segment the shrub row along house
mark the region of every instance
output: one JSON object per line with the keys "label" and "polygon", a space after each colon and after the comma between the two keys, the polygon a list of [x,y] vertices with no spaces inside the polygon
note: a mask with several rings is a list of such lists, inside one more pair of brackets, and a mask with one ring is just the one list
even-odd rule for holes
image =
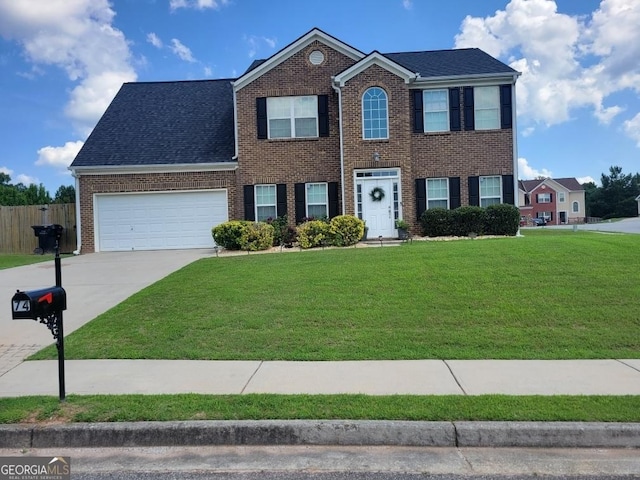
{"label": "shrub row along house", "polygon": [[315,28],[267,59],[256,61],[237,79],[124,84],[69,168],[77,180],[80,245],[83,252],[143,249],[197,248],[213,246],[210,228],[229,219],[263,220],[287,215],[292,224],[306,218],[350,214],[365,220],[370,237],[396,237],[396,220],[401,218],[415,226],[425,209],[516,202],[515,85],[519,73],[479,49],[366,54]]}

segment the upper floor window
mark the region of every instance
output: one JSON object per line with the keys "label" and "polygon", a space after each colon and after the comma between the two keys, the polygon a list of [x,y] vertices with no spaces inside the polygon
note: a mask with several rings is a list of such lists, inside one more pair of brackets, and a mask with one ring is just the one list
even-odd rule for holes
{"label": "upper floor window", "polygon": [[576,201],[575,200],[572,204],[572,209],[573,213],[578,213],[579,211],[579,203]]}
{"label": "upper floor window", "polygon": [[255,221],[265,221],[270,218],[277,218],[276,185],[255,185]]}
{"label": "upper floor window", "polygon": [[500,176],[488,176],[486,177],[480,177],[479,180],[480,204],[481,207],[486,207],[495,204],[500,204],[502,201],[502,180]]}
{"label": "upper floor window", "polygon": [[498,86],[491,86],[487,87],[475,87],[473,95],[474,97],[474,107],[475,129],[480,130],[498,129],[501,127],[500,116],[500,95]]}
{"label": "upper floor window", "polygon": [[317,96],[298,96],[296,97],[273,97],[267,98],[268,138],[295,138],[318,137],[318,103]]}
{"label": "upper floor window", "polygon": [[427,184],[426,188],[427,200],[427,209],[436,208],[442,208],[449,209],[449,182],[448,178],[426,179]]}
{"label": "upper floor window", "polygon": [[363,121],[363,139],[388,139],[388,108],[387,95],[385,91],[378,87],[372,87],[365,91],[362,101]]}
{"label": "upper floor window", "polygon": [[423,90],[423,97],[424,125],[424,131],[429,132],[448,131],[450,123],[449,120],[449,91],[445,89],[439,90]]}
{"label": "upper floor window", "polygon": [[565,202],[565,192],[558,192],[558,202],[563,203]]}
{"label": "upper floor window", "polygon": [[328,217],[328,206],[327,183],[308,183],[306,186],[306,195],[307,217],[320,218]]}
{"label": "upper floor window", "polygon": [[537,194],[537,202],[540,203],[551,203],[551,193],[541,193]]}

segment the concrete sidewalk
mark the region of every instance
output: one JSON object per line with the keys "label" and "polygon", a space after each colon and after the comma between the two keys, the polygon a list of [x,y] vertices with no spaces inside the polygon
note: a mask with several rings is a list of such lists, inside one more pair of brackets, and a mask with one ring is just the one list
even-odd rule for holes
{"label": "concrete sidewalk", "polygon": [[[135,360],[73,360],[65,362],[66,394],[176,394],[180,393],[229,394],[271,393],[276,394],[357,394],[380,395],[473,395],[494,394],[517,395],[640,395],[640,360],[468,360],[358,361],[331,362],[237,361]],[[0,397],[58,394],[57,360],[22,362],[0,377]]]}

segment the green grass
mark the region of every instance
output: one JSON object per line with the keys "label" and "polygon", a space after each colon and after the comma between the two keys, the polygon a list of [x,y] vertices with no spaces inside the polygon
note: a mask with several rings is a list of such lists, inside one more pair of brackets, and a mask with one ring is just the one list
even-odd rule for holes
{"label": "green grass", "polygon": [[37,263],[49,261],[53,261],[55,255],[51,254],[40,255],[28,254],[0,254],[0,270],[3,269],[10,268]]}
{"label": "green grass", "polygon": [[[640,236],[563,231],[535,230],[523,237],[444,242],[417,242],[396,247],[344,249],[213,258],[199,260],[142,291],[70,335],[64,342],[68,359],[109,358],[273,360],[445,359],[552,359],[637,358],[640,347],[640,317],[637,310]],[[56,358],[55,348],[51,347],[31,358]]]}
{"label": "green grass", "polygon": [[443,421],[573,421],[599,422],[640,422],[640,396],[556,396],[552,397],[530,396],[507,396],[491,395],[474,397],[462,396],[384,396],[346,395],[250,395],[214,396],[189,394],[152,396],[139,395],[105,396],[70,396],[62,403],[55,397],[0,398],[0,423],[95,422],[195,420],[290,419],[317,419]]}

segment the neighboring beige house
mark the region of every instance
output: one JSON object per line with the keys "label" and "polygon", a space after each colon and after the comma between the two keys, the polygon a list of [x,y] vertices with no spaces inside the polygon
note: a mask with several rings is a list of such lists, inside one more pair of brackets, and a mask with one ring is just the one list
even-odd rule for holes
{"label": "neighboring beige house", "polygon": [[586,218],[585,205],[585,193],[581,184],[574,178],[560,178],[554,179],[547,178],[543,179],[519,181],[518,203],[523,221],[529,221],[533,218],[544,218],[548,224],[556,225],[578,223],[584,223]]}

